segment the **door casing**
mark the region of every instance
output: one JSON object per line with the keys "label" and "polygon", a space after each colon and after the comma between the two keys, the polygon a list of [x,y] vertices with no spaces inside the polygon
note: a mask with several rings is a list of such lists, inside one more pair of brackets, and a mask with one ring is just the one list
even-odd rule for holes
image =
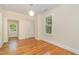
{"label": "door casing", "polygon": [[18,28],[17,32],[17,36],[19,40],[19,21],[17,20],[8,20],[7,24],[8,22],[7,32],[8,30],[8,36],[7,36],[9,40],[9,22],[16,22],[17,24],[17,30]]}

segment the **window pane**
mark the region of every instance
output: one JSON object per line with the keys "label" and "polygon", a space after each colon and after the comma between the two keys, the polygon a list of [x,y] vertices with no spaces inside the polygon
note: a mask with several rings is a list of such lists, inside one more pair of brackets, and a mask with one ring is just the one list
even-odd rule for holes
{"label": "window pane", "polygon": [[52,16],[48,16],[50,17],[46,17],[46,26],[45,24],[46,29],[46,33],[47,33],[51,34],[52,32]]}

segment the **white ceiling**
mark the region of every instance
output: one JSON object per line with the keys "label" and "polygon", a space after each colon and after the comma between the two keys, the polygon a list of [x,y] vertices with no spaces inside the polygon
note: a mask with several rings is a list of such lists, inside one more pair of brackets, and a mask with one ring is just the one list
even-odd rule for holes
{"label": "white ceiling", "polygon": [[52,8],[54,8],[60,5],[52,4],[33,4],[31,7],[30,4],[1,4],[0,6],[6,9],[7,10],[15,11],[16,12],[24,14],[27,14],[30,9],[31,11],[31,9],[35,11],[33,12],[37,13],[35,14],[40,13],[44,11],[48,10]]}

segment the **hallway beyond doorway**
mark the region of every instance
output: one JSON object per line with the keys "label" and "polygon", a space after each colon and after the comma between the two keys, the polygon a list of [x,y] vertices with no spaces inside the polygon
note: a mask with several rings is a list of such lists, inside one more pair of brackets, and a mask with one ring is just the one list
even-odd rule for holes
{"label": "hallway beyond doorway", "polygon": [[19,21],[12,20],[8,20],[8,39],[10,40],[14,39],[18,39],[19,37]]}

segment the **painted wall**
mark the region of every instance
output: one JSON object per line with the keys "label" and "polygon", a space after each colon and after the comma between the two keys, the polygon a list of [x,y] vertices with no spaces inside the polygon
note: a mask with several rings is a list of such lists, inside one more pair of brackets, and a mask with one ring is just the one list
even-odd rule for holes
{"label": "painted wall", "polygon": [[40,16],[41,15],[37,15],[35,18],[34,22],[35,24],[35,38],[38,39],[39,39],[39,36],[40,38],[42,34],[39,33],[41,33],[40,29],[41,31],[41,24],[42,26],[41,20],[42,20]]}
{"label": "painted wall", "polygon": [[0,12],[0,47],[1,47],[3,43],[2,36],[2,14]]}
{"label": "painted wall", "polygon": [[[19,21],[19,39],[22,39],[30,37],[34,37],[34,28],[33,17],[31,17],[27,15],[25,15],[11,11],[3,10],[3,38],[4,42],[7,42],[8,40],[8,29],[7,31],[8,27],[7,29],[8,24],[7,21],[10,20],[15,20]],[[30,29],[30,30],[29,31],[29,29]],[[31,33],[33,34],[30,34]]]}
{"label": "painted wall", "polygon": [[[60,6],[55,8],[43,13],[39,15],[38,14],[37,20],[38,18],[38,27],[37,25],[38,29],[38,33],[40,33],[40,36],[39,34],[37,38],[40,39],[42,39],[50,42],[55,44],[60,45],[60,46],[73,51],[74,52],[79,54],[79,5],[62,5]],[[54,31],[52,32],[55,32],[51,35],[46,35],[44,32],[44,17],[48,15],[51,15],[49,14],[53,14],[55,20],[54,23],[55,23],[54,26]]]}
{"label": "painted wall", "polygon": [[35,36],[34,27],[34,22],[32,21],[28,21],[30,20],[26,21],[28,20],[21,20],[20,23],[20,36],[19,34],[20,39],[26,38],[33,37]]}

